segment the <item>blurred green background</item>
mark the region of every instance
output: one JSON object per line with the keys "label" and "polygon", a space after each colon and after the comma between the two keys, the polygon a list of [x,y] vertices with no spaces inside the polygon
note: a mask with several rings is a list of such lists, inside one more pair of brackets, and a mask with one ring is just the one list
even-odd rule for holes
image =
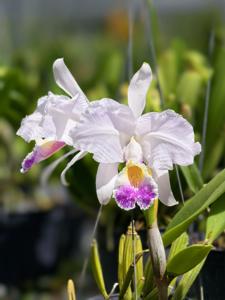
{"label": "blurred green background", "polygon": [[[41,186],[40,180],[43,169],[52,161],[61,155],[64,150],[34,168],[28,173],[24,175],[19,172],[21,162],[33,145],[27,144],[15,134],[23,117],[35,109],[38,98],[50,92],[62,93],[53,81],[52,64],[56,58],[64,57],[66,63],[79,84],[90,100],[109,97],[126,103],[126,94],[128,82],[128,63],[127,54],[128,30],[127,1],[80,0],[74,1],[0,0],[0,189],[0,299],[66,299],[65,286],[68,278],[72,277],[79,282],[80,274],[84,260],[88,256],[89,242],[99,205],[95,192],[95,180],[96,164],[88,157],[76,164],[68,173],[69,188],[62,187],[59,176],[66,162],[61,163],[50,179],[48,187]],[[212,178],[220,169],[224,168],[225,106],[225,1],[156,1],[147,3],[143,1],[133,1],[134,17],[133,56],[134,71],[138,69],[143,61],[148,61],[155,71],[156,66],[151,48],[154,42],[157,61],[157,68],[166,108],[171,108],[182,114],[193,124],[196,134],[196,139],[202,142],[202,135],[207,85],[210,80],[209,108],[202,174],[205,183]],[[98,235],[106,263],[112,263],[112,274],[115,267],[115,249],[119,234],[124,231],[132,215],[122,212],[112,202],[103,209]],[[160,111],[160,99],[155,78],[148,94],[147,110]],[[160,207],[160,223],[162,227],[166,225],[179,207],[171,208]],[[81,289],[80,299],[86,299],[87,290],[89,295],[97,293],[88,269],[85,281],[86,288]],[[174,194],[179,201],[181,200],[175,171],[171,175]],[[184,177],[180,171],[184,195],[186,199],[194,193],[188,188]],[[135,211],[135,216],[141,229],[143,220],[139,211]],[[209,56],[210,36],[215,41]],[[109,276],[109,283],[114,279]],[[197,157],[196,166],[200,163]]]}

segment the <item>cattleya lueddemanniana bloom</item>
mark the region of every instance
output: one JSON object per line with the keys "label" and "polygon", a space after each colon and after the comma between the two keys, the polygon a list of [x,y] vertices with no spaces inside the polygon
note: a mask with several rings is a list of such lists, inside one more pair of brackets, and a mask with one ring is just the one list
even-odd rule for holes
{"label": "cattleya lueddemanniana bloom", "polygon": [[[82,115],[79,121],[74,128],[70,130],[70,136],[73,142],[73,146],[81,151],[92,153],[94,158],[99,164],[96,179],[96,188],[99,201],[103,204],[107,204],[112,196],[120,208],[127,210],[133,209],[137,205],[142,209],[147,209],[158,197],[166,206],[171,206],[178,203],[174,198],[170,185],[168,170],[172,170],[174,164],[185,166],[193,164],[194,156],[200,153],[201,149],[201,144],[194,142],[194,134],[192,125],[180,115],[171,110],[166,110],[162,112],[152,112],[142,115],[145,105],[147,92],[152,79],[152,74],[150,66],[145,62],[140,69],[132,78],[128,90],[128,106],[119,103],[111,99],[104,99],[90,103]],[[120,163],[126,163],[123,168],[119,173],[118,168]]]}
{"label": "cattleya lueddemanniana bloom", "polygon": [[[57,59],[53,65],[53,72],[55,80],[59,87],[63,89],[70,97],[62,95],[56,95],[50,92],[48,95],[43,97],[38,100],[38,104],[36,109],[33,113],[22,120],[21,126],[17,132],[17,135],[21,136],[27,142],[34,140],[36,144],[32,152],[28,154],[22,163],[21,172],[26,172],[34,165],[47,158],[62,148],[66,145],[73,146],[72,140],[69,134],[70,130],[75,126],[81,115],[87,107],[89,102],[85,95],[64,63],[63,59]],[[83,157],[84,153],[80,151],[72,160],[70,164],[71,165]],[[71,155],[78,150],[73,149],[68,153],[64,155],[64,157]]]}
{"label": "cattleya lueddemanniana bloom", "polygon": [[[119,207],[127,210],[135,208],[136,203],[142,209],[147,209],[157,197],[165,204],[169,206],[177,204],[171,191],[168,170],[173,169],[173,164],[184,165],[189,165],[193,163],[194,158],[201,150],[200,144],[194,142],[194,134],[192,126],[181,116],[170,110],[159,113],[153,112],[142,115],[145,106],[146,96],[152,77],[150,66],[146,62],[132,78],[128,89],[128,106],[119,103],[111,99],[103,99],[90,103],[67,68],[62,59],[57,59],[52,67],[56,83],[71,97],[50,94],[39,99],[37,108],[34,113],[28,116],[23,120],[20,128],[17,133],[28,142],[34,140],[36,144],[32,152],[27,155],[22,164],[22,172],[26,172],[34,165],[47,158],[66,145],[72,146],[73,150],[63,156],[64,157],[79,151],[69,163],[62,173],[63,183],[65,173],[75,162],[85,156],[88,152],[93,153],[93,157],[99,164],[96,179],[97,196],[101,204],[107,204],[113,195]],[[126,163],[122,171],[118,172],[118,168],[120,163]]]}

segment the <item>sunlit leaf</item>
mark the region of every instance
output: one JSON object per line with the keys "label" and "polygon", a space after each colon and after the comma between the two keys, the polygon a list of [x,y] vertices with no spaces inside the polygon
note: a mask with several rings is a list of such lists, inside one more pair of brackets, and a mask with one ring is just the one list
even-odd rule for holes
{"label": "sunlit leaf", "polygon": [[208,254],[212,248],[212,246],[210,245],[203,245],[199,244],[197,245],[193,245],[184,249],[179,252],[168,262],[167,267],[167,272],[174,277],[181,275],[189,271],[200,263]]}
{"label": "sunlit leaf", "polygon": [[179,236],[181,237],[179,237],[172,243],[168,258],[168,262],[169,261],[179,252],[187,247],[189,238],[186,232],[184,232],[184,233]]}
{"label": "sunlit leaf", "polygon": [[223,170],[206,185],[194,196],[190,200],[186,201],[184,205],[173,218],[163,236],[164,245],[167,246],[173,241],[183,232],[184,232],[194,219],[201,213],[210,205],[214,202],[222,195],[225,193],[225,170]]}

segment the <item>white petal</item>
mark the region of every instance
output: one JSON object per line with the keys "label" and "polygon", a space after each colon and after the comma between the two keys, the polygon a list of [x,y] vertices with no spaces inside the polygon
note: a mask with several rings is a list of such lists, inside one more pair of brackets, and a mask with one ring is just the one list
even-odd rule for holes
{"label": "white petal", "polygon": [[53,172],[56,168],[64,159],[78,151],[75,149],[74,149],[72,150],[60,157],[56,160],[54,161],[44,169],[41,175],[41,184],[42,186],[46,186],[49,178]]}
{"label": "white petal", "polygon": [[38,112],[34,112],[34,113],[28,116],[27,116],[22,120],[21,125],[16,134],[19,136],[20,136],[27,142],[29,142],[33,140],[39,139],[43,137],[43,131],[41,125],[40,127],[40,123],[42,119],[42,115]]}
{"label": "white petal", "polygon": [[59,87],[60,87],[67,93],[72,97],[78,98],[79,96],[84,102],[88,102],[88,101],[85,95],[79,86],[69,70],[65,64],[63,59],[61,58],[55,61],[53,65],[53,71],[56,83],[57,83]]}
{"label": "white petal", "polygon": [[193,164],[194,156],[200,153],[201,149],[200,143],[194,143],[194,134],[192,125],[180,115],[171,110],[167,110],[161,113],[149,113],[140,117],[137,122],[136,133],[138,142],[142,145],[144,156],[150,166],[156,169],[173,169],[173,164],[184,165],[188,165]]}
{"label": "white petal", "polygon": [[70,130],[75,126],[81,115],[84,110],[84,108],[77,99],[66,100],[58,98],[53,98],[51,102],[50,101],[46,110],[46,114],[43,119],[42,126],[47,132],[48,128],[52,128],[53,132],[52,133],[55,139],[63,141],[71,146],[72,142],[69,134]]}
{"label": "white petal", "polygon": [[79,101],[81,99],[71,99],[65,96],[60,96],[49,93],[49,95],[41,98],[38,101],[38,105],[34,113],[28,116],[22,120],[21,126],[17,132],[17,134],[24,138],[28,143],[32,140],[36,141],[43,138],[53,140],[62,141],[70,145],[71,145],[71,139],[69,135],[69,131],[75,126],[77,121],[79,120],[82,113],[86,108],[83,103]]}
{"label": "white petal", "polygon": [[84,157],[87,153],[87,152],[82,151],[80,152],[74,156],[72,160],[67,164],[66,168],[62,171],[61,176],[61,181],[63,185],[67,186],[68,184],[65,177],[67,172],[76,162]]}
{"label": "white petal", "polygon": [[96,188],[98,199],[100,203],[105,205],[110,201],[116,178],[117,178],[118,172],[118,165],[117,163],[111,164],[104,164],[100,163],[98,167],[96,178]]}
{"label": "white petal", "polygon": [[121,142],[121,134],[123,137],[123,142],[125,142],[124,136],[127,136],[127,142],[130,138],[130,135],[134,129],[134,122],[132,122],[132,113],[129,108],[114,101],[109,99],[104,99],[90,104],[89,107],[82,116],[80,121],[70,134],[73,140],[73,146],[81,150],[86,151],[94,154],[93,158],[98,162],[103,163],[110,163],[123,162],[123,154]]}
{"label": "white petal", "polygon": [[172,206],[178,204],[173,195],[170,184],[170,180],[168,171],[160,170],[155,170],[154,174],[155,180],[158,186],[159,199],[164,205],[168,206]]}
{"label": "white petal", "polygon": [[146,101],[146,95],[150,84],[152,79],[152,73],[149,64],[145,63],[143,63],[142,67],[135,73],[131,80],[128,90],[128,102],[129,106],[133,112],[134,116],[139,117],[142,113],[145,107]]}

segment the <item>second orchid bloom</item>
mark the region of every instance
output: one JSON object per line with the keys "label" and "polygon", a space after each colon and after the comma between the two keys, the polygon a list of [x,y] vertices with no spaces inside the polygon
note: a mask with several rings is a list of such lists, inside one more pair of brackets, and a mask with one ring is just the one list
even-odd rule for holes
{"label": "second orchid bloom", "polygon": [[[54,136],[51,140],[60,144],[60,148],[67,143],[81,152],[77,154],[79,159],[88,153],[93,153],[93,159],[99,163],[96,179],[96,189],[98,198],[101,204],[107,204],[112,196],[120,208],[127,210],[133,209],[137,205],[142,209],[148,209],[157,197],[166,205],[171,206],[177,204],[171,190],[168,171],[173,169],[174,164],[185,166],[193,164],[195,155],[199,154],[201,150],[201,144],[194,142],[193,126],[180,115],[171,110],[166,110],[160,113],[154,112],[147,113],[142,115],[145,107],[147,92],[152,79],[152,73],[149,65],[145,62],[131,80],[128,90],[128,106],[119,103],[111,99],[102,99],[88,104],[80,89],[76,85],[75,92],[75,99],[68,80],[68,73],[64,66],[64,72],[55,76],[59,85],[74,97],[65,101],[66,105],[73,101],[77,101],[77,108],[76,112],[78,117],[74,117],[71,111],[65,110],[62,118],[59,114],[54,115],[55,129],[63,129],[67,137],[62,139]],[[25,119],[19,133],[28,140],[35,139],[35,134],[25,131],[31,119]],[[57,99],[54,95],[55,108],[59,108],[61,98],[57,105]],[[78,159],[75,158],[69,166]],[[123,168],[118,171],[122,163]],[[54,103],[49,100],[49,104]],[[25,137],[25,133],[30,135]]]}

